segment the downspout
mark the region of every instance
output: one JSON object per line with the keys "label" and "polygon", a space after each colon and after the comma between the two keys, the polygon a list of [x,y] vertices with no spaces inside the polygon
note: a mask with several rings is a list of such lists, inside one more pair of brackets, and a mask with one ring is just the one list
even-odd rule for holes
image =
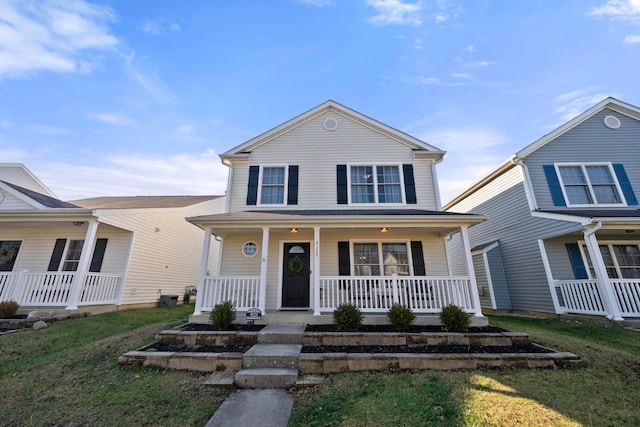
{"label": "downspout", "polygon": [[600,230],[602,226],[602,222],[598,221],[593,228],[583,230],[585,241],[593,263],[597,278],[597,281],[606,306],[607,306],[609,314],[607,315],[607,319],[616,321],[620,321],[624,320],[618,307],[615,296],[609,284],[609,279],[597,242],[595,235],[596,232]]}

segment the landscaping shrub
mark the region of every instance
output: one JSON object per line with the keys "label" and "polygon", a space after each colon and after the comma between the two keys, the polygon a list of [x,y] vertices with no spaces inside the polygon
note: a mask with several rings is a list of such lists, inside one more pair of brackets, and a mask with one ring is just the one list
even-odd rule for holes
{"label": "landscaping shrub", "polygon": [[185,292],[183,296],[183,304],[188,304],[190,303],[190,299],[191,295],[189,292]]}
{"label": "landscaping shrub", "polygon": [[471,315],[465,312],[458,306],[451,304],[442,309],[439,317],[441,322],[446,330],[454,332],[466,332],[469,328]]}
{"label": "landscaping shrub", "polygon": [[397,329],[408,329],[412,325],[416,318],[416,316],[411,309],[402,305],[398,304],[394,304],[387,313],[387,318],[392,326]]}
{"label": "landscaping shrub", "polygon": [[0,318],[9,318],[14,316],[17,312],[19,308],[19,304],[17,302],[13,301],[4,301],[0,302]]}
{"label": "landscaping shrub", "polygon": [[362,325],[363,318],[364,316],[358,308],[352,304],[342,304],[336,308],[333,313],[333,318],[337,329],[341,331],[357,331]]}
{"label": "landscaping shrub", "polygon": [[228,301],[215,305],[210,315],[210,320],[213,327],[221,329],[226,329],[232,324],[236,317],[235,312],[236,312],[234,304],[230,301]]}

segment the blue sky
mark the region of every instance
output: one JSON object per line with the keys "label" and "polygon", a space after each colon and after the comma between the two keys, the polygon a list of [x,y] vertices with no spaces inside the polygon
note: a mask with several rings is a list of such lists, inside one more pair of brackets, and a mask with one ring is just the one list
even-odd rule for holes
{"label": "blue sky", "polygon": [[447,151],[438,171],[443,203],[517,151],[609,95],[640,106],[640,0],[466,0],[240,0],[236,1],[46,0],[0,0],[0,162],[22,162],[63,200],[108,195],[223,194],[228,174],[217,155],[327,100],[333,100]]}

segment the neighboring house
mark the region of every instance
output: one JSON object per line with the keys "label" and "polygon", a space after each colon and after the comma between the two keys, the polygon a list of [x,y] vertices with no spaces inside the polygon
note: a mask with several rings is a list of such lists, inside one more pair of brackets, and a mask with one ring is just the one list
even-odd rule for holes
{"label": "neighboring house", "polygon": [[[225,213],[187,219],[206,230],[204,249],[213,237],[222,241],[219,276],[210,277],[206,249],[203,254],[194,321],[203,320],[202,312],[230,299],[240,313],[257,307],[265,317],[306,322],[317,321],[343,303],[355,303],[366,315],[386,313],[394,302],[408,306],[426,323],[447,304],[454,303],[483,320],[472,270],[452,276],[445,246],[446,236],[457,231],[465,238],[468,227],[484,220],[476,215],[441,212],[435,167],[445,153],[426,143],[332,101],[328,101],[228,151],[219,157],[230,168]],[[472,262],[468,246],[461,263]]]}
{"label": "neighboring house", "polygon": [[[469,238],[474,252],[473,261],[483,304],[486,308],[599,315],[618,320],[628,317],[640,317],[640,213],[638,202],[640,187],[640,108],[612,98],[608,98],[524,148],[446,205],[444,209],[449,212],[476,213],[490,218],[485,222],[469,229]],[[463,249],[456,235],[449,242],[452,253]]]}
{"label": "neighboring house", "polygon": [[[0,164],[0,300],[16,300],[23,309],[36,308],[100,310],[114,310],[118,307],[152,305],[157,303],[163,294],[182,296],[188,286],[195,287],[198,279],[200,258],[192,255],[202,250],[202,230],[185,221],[184,217],[224,210],[224,198],[216,196],[182,196],[104,197],[66,202],[61,201],[22,164]],[[218,243],[212,241],[211,254],[217,254]],[[212,263],[212,274],[217,266]]]}

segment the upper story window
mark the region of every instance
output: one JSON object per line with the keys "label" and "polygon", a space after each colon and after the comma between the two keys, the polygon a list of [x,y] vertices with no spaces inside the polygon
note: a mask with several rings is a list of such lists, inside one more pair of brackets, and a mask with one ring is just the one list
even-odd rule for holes
{"label": "upper story window", "polygon": [[264,167],[262,170],[261,193],[260,202],[262,204],[284,204],[285,188],[285,167]]}
{"label": "upper story window", "polygon": [[615,174],[610,163],[586,163],[584,164],[556,164],[559,178],[568,205],[619,205],[624,203],[620,188]]}
{"label": "upper story window", "polygon": [[395,165],[391,166],[376,166],[372,165],[358,166],[350,166],[350,177],[351,203],[357,204],[364,203],[393,203],[398,204],[403,203],[403,196],[401,176],[399,166]]}

